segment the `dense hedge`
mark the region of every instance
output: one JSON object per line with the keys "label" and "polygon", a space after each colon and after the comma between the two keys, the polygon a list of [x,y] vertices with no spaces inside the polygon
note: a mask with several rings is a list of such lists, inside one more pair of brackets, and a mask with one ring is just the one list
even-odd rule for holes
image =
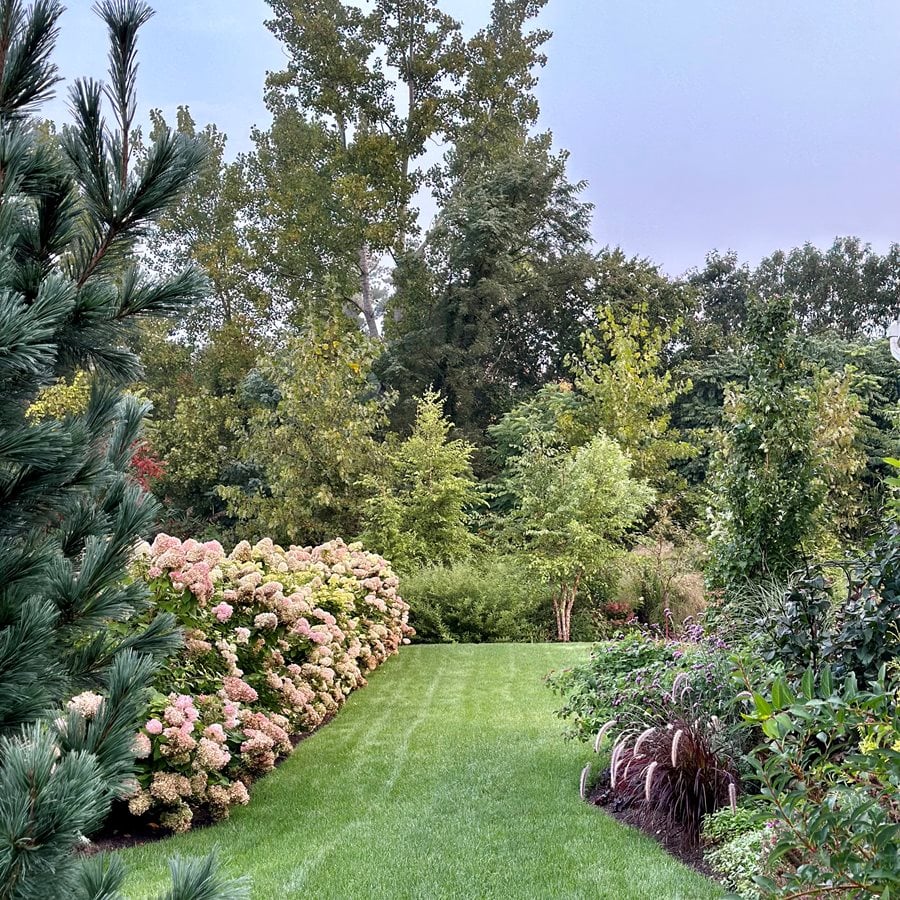
{"label": "dense hedge", "polygon": [[553,615],[550,589],[538,581],[528,572],[520,559],[512,556],[486,555],[445,566],[425,567],[404,578],[404,595],[410,606],[410,621],[415,627],[417,642],[433,643],[452,642],[465,643],[535,641],[549,640],[553,633]]}
{"label": "dense hedge", "polygon": [[[398,580],[384,558],[338,540],[315,548],[280,548],[266,538],[253,546],[243,541],[228,555],[218,542],[183,541],[162,534],[140,550],[134,573],[150,585],[155,611],[173,611],[185,631],[184,649],[158,675],[147,719],[136,738],[135,751],[139,758],[138,783],[127,804],[131,813],[175,831],[186,831],[196,819],[224,818],[232,805],[248,801],[248,786],[292,749],[292,738],[315,727],[336,712],[351,691],[367,683],[365,677],[411,637],[407,606],[398,593]],[[92,696],[76,698],[90,716]]]}

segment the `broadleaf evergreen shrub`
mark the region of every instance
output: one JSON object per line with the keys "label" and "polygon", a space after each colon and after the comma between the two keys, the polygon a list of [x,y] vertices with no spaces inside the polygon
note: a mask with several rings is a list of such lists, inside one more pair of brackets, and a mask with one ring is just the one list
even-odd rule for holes
{"label": "broadleaf evergreen shrub", "polygon": [[862,691],[852,673],[840,685],[825,667],[817,678],[811,669],[802,678],[796,696],[784,679],[776,679],[767,695],[751,690],[752,706],[747,715],[748,725],[764,735],[764,743],[752,758],[769,817],[777,824],[770,857],[772,873],[755,879],[764,897],[816,896],[821,889],[837,895],[887,897],[900,890],[900,717],[896,671],[890,677],[885,669]]}

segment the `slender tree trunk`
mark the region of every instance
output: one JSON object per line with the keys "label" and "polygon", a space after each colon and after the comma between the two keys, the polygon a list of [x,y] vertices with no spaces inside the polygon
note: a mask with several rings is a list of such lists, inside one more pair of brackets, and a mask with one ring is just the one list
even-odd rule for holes
{"label": "slender tree trunk", "polygon": [[554,596],[553,601],[553,606],[556,624],[556,635],[558,641],[564,641],[564,630],[562,622],[562,595],[558,596],[560,597]]}
{"label": "slender tree trunk", "polygon": [[381,339],[372,296],[371,273],[369,250],[368,245],[364,243],[359,250],[360,286],[361,290],[358,300],[355,304],[363,314],[367,330],[370,336],[377,340]]}
{"label": "slender tree trunk", "polygon": [[556,621],[558,641],[569,642],[571,638],[571,624],[572,614],[582,573],[577,573],[571,585],[562,583],[558,597],[554,597],[553,604]]}

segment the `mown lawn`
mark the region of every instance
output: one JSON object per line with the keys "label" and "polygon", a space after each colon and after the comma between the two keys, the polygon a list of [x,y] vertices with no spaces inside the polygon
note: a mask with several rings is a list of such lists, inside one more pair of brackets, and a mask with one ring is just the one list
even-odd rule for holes
{"label": "mown lawn", "polygon": [[334,721],[299,746],[291,758],[253,789],[251,806],[237,809],[227,823],[125,852],[130,873],[128,897],[153,896],[163,885],[167,858],[173,854],[202,854],[217,846],[228,871],[251,876],[255,899],[291,898],[607,898],[611,900],[696,900],[722,896],[717,887],[669,857],[647,837],[623,827],[577,798],[579,772],[590,751],[560,738],[562,723],[552,715],[557,700],[541,682],[548,670],[567,665],[587,655],[587,644],[410,646],[373,676],[368,687],[354,694]]}

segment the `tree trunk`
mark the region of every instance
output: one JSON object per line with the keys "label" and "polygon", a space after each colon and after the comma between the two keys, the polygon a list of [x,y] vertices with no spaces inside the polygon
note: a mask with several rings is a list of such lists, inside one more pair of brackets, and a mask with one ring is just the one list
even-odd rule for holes
{"label": "tree trunk", "polygon": [[569,642],[571,638],[571,622],[573,610],[582,573],[578,573],[570,586],[564,583],[560,586],[559,596],[553,599],[553,606],[555,614],[558,640],[562,642]]}
{"label": "tree trunk", "polygon": [[556,621],[556,635],[558,641],[564,641],[564,630],[562,616],[562,594],[558,597],[554,597],[552,602]]}
{"label": "tree trunk", "polygon": [[359,251],[360,285],[360,295],[353,301],[363,315],[368,333],[373,338],[377,340],[381,338],[372,298],[371,273],[369,253],[369,248],[367,244],[363,244]]}

